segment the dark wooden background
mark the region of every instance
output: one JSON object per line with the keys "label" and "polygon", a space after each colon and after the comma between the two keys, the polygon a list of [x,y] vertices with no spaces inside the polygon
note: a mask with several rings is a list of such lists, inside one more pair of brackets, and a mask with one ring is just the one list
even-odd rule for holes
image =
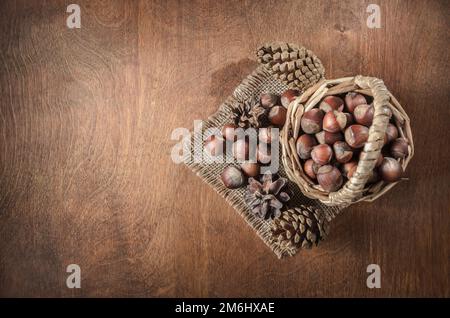
{"label": "dark wooden background", "polygon": [[[1,1],[0,13],[0,296],[265,296],[269,297],[328,296],[450,296],[449,284],[450,232],[449,34],[450,13],[448,1],[105,1],[77,1],[81,7],[82,29],[67,29],[65,22],[67,1],[22,1]],[[380,77],[398,98],[411,117],[417,152],[408,169],[410,181],[402,183],[373,204],[359,204],[346,210],[334,223],[330,237],[320,248],[304,252],[293,258],[278,260],[238,215],[212,190],[184,166],[173,164],[170,158],[172,130],[177,127],[192,128],[194,119],[201,119],[212,113],[242,79],[255,68],[254,52],[257,45],[272,40],[283,40],[302,44],[313,50],[323,61],[329,78],[360,74]],[[66,289],[66,266],[72,263],[81,265],[82,289]],[[366,288],[366,267],[372,263],[380,264],[382,271],[382,289]],[[373,2],[381,5],[382,29],[368,29],[366,7]]]}

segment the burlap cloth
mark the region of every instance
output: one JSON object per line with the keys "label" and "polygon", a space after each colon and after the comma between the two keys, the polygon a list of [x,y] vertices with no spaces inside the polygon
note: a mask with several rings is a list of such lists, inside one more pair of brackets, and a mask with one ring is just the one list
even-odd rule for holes
{"label": "burlap cloth", "polygon": [[[195,151],[202,151],[202,149],[194,149],[203,146],[203,134],[198,134],[192,133],[191,142],[187,150],[184,163],[228,202],[245,220],[272,251],[280,258],[284,256],[293,256],[298,250],[281,245],[272,237],[270,231],[271,221],[259,219],[252,214],[244,201],[245,187],[234,190],[227,189],[223,184],[220,178],[220,174],[229,163],[198,163],[193,159]],[[236,88],[233,94],[227,98],[225,102],[219,107],[218,111],[203,122],[203,131],[209,128],[216,127],[220,129],[225,123],[229,122],[231,111],[238,103],[249,99],[254,96],[257,97],[263,92],[280,94],[287,89],[287,86],[276,80],[262,67],[258,67],[255,71],[242,81]],[[321,203],[317,200],[312,200],[304,196],[295,183],[289,181],[289,187],[294,194],[291,200],[290,204],[294,206],[306,205],[311,206],[321,211],[327,219],[329,221],[335,217],[341,209],[337,207],[329,207]],[[288,179],[280,159],[279,175]],[[281,148],[279,152],[281,156]]]}

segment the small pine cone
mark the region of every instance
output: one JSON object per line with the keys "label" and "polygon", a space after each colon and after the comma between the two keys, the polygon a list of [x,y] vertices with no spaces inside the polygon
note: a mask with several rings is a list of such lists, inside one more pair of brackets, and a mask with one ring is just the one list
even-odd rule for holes
{"label": "small pine cone", "polygon": [[261,106],[260,102],[256,98],[252,98],[242,103],[239,104],[232,110],[233,114],[233,119],[236,125],[241,128],[245,129],[250,128],[258,128],[267,125],[268,120],[267,117],[267,109]]}
{"label": "small pine cone", "polygon": [[323,65],[316,55],[311,51],[293,44],[278,42],[262,45],[256,52],[258,62],[263,65],[278,79],[287,85],[291,88],[299,88],[300,90],[304,90],[318,81],[323,78],[325,73]]}
{"label": "small pine cone", "polygon": [[302,206],[282,212],[281,216],[273,220],[272,225],[272,235],[280,244],[290,248],[311,248],[313,244],[318,245],[321,240],[325,239],[328,232],[328,224],[325,218],[320,211],[311,207],[307,207],[302,205]]}

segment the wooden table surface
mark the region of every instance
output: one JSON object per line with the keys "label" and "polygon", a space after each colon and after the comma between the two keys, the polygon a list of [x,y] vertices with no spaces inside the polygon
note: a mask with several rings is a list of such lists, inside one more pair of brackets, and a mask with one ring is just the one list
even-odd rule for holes
{"label": "wooden table surface", "polygon": [[[450,225],[449,68],[449,7],[447,1],[81,1],[81,29],[69,29],[66,25],[68,1],[22,1],[2,1],[0,11],[0,296],[155,296],[159,297],[236,296],[260,297],[349,296],[449,296]],[[333,223],[329,238],[321,247],[279,261],[231,207],[187,168],[171,162],[172,130],[178,127],[193,128],[193,121],[209,116],[256,65],[254,52],[258,45],[271,40],[281,40],[302,44],[311,49],[322,59],[329,78],[363,74],[382,78],[407,111],[412,121],[416,154],[408,169],[409,181],[403,182],[373,204],[358,204],[344,211]],[[81,289],[67,289],[66,266],[77,263],[81,269]],[[373,263],[381,266],[381,289],[366,288],[367,266]],[[373,2],[381,7],[381,29],[368,29],[366,7]]]}

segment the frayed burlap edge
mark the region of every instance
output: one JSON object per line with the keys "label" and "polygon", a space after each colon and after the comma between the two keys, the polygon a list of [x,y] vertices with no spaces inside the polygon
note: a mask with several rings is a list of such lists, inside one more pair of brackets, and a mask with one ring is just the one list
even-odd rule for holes
{"label": "frayed burlap edge", "polygon": [[[295,255],[299,250],[285,245],[279,244],[271,234],[271,221],[262,220],[251,214],[249,209],[245,203],[244,198],[245,189],[230,190],[223,185],[220,179],[220,174],[225,166],[230,164],[216,164],[197,162],[193,159],[194,149],[195,145],[203,145],[203,134],[192,133],[188,151],[185,151],[184,163],[204,181],[208,184],[232,206],[245,220],[253,229],[269,248],[276,254],[278,258]],[[219,108],[218,111],[203,122],[202,132],[206,129],[214,127],[221,128],[225,123],[229,121],[232,109],[240,102],[242,102],[254,96],[258,96],[263,92],[269,92],[278,94],[287,89],[287,86],[275,80],[267,70],[263,67],[258,67],[255,71],[246,78],[241,83]],[[329,222],[342,210],[338,207],[328,207],[316,200],[312,200],[304,196],[300,191],[297,185],[289,180],[289,185],[294,193],[293,203],[298,206],[302,204],[310,206],[320,211]],[[283,167],[281,165],[279,171],[280,176],[287,177]]]}

